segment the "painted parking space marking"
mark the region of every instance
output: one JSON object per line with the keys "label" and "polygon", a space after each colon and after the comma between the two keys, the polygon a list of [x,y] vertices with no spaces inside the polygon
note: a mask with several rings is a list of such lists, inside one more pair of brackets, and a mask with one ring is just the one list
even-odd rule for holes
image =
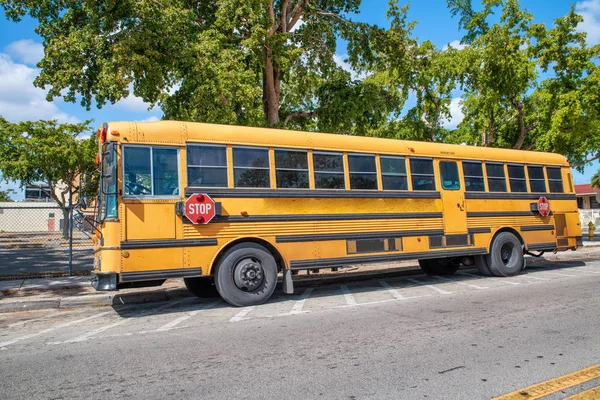
{"label": "painted parking space marking", "polygon": [[354,306],[358,305],[355,298],[354,297],[350,291],[347,285],[340,285],[340,288],[345,299],[347,305],[350,306]]}
{"label": "painted parking space marking", "polygon": [[478,290],[489,289],[489,287],[485,286],[481,286],[473,284],[471,284],[458,280],[440,276],[436,276],[435,278],[439,280],[450,282],[464,286],[470,287]]}
{"label": "painted parking space marking", "polygon": [[5,342],[0,343],[0,349],[4,349],[8,346],[15,343],[38,336],[51,332],[55,331],[59,329],[76,325],[80,324],[84,322],[104,316],[110,313],[110,311],[107,311],[90,316],[80,319],[57,325],[53,327],[47,328],[41,331],[34,333],[22,336],[18,338]]}
{"label": "painted parking space marking", "polygon": [[453,294],[454,292],[447,291],[439,288],[433,285],[427,284],[416,279],[412,278],[407,278],[407,280],[414,283],[431,289],[437,292],[438,293],[445,295]]}
{"label": "painted parking space marking", "polygon": [[303,313],[307,313],[311,311],[303,311],[303,308],[307,300],[313,292],[314,288],[310,287],[303,292],[303,293],[300,300],[296,301],[293,306],[291,312],[290,310],[289,315],[293,315]]}
{"label": "painted parking space marking", "polygon": [[25,320],[14,323],[7,325],[8,328],[12,328],[24,325],[31,322],[35,322],[46,319],[47,318],[55,315],[59,313],[59,311],[55,310],[54,310],[41,317],[30,319]]}
{"label": "painted parking space marking", "polygon": [[[50,345],[55,345],[67,343],[72,343],[81,342],[89,340],[93,338],[98,334],[104,332],[108,330],[124,324],[136,318],[122,318],[122,319],[114,323],[106,325],[101,327],[85,333],[74,338],[62,341],[47,343]],[[158,307],[145,310],[136,315],[136,317],[141,317],[150,315],[155,314],[165,309],[169,308],[178,304],[184,300],[180,300],[178,301],[173,301]]]}
{"label": "painted parking space marking", "polygon": [[596,400],[600,399],[600,386],[593,388],[567,398],[567,399],[564,400]]}
{"label": "painted parking space marking", "polygon": [[576,277],[576,275],[571,275],[567,274],[557,273],[545,271],[543,271],[543,273],[556,276],[567,277]]}
{"label": "painted parking space marking", "polygon": [[525,275],[519,275],[519,277],[527,278],[542,281],[550,281],[550,279],[537,277],[532,276],[529,274]]}
{"label": "painted parking space marking", "polygon": [[238,322],[249,318],[245,317],[256,308],[256,306],[248,306],[250,307],[245,307],[240,310],[242,311],[240,311],[232,317],[231,317],[229,321],[232,322]]}
{"label": "painted parking space marking", "polygon": [[177,318],[160,327],[155,330],[157,332],[162,332],[170,330],[174,328],[181,323],[197,315],[203,311],[210,309],[218,304],[222,303],[222,300],[218,300],[204,305],[203,305],[198,309],[190,312],[186,315]]}
{"label": "painted parking space marking", "polygon": [[600,377],[600,364],[599,364],[565,375],[555,378],[517,390],[502,396],[494,398],[493,400],[497,400],[538,399],[567,388],[575,386]]}
{"label": "painted parking space marking", "polygon": [[379,284],[385,289],[386,289],[391,296],[395,299],[397,300],[401,300],[405,299],[405,297],[399,293],[396,289],[391,286],[384,280],[379,280]]}
{"label": "painted parking space marking", "polygon": [[517,282],[514,282],[506,280],[506,278],[486,277],[482,277],[472,274],[464,272],[459,272],[458,274],[477,278],[487,280],[489,280],[493,282],[498,282],[513,285],[518,285],[521,283]]}

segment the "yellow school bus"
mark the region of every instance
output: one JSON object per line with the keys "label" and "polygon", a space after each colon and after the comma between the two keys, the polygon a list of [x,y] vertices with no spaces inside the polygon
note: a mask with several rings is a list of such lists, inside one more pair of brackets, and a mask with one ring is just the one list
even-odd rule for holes
{"label": "yellow school bus", "polygon": [[[245,306],[263,303],[272,295],[281,273],[284,293],[293,293],[293,271],[415,259],[427,274],[453,274],[462,265],[475,265],[483,275],[510,276],[518,274],[525,266],[524,255],[578,248],[582,235],[569,165],[565,157],[557,154],[282,130],[171,121],[143,123],[129,122],[104,123],[98,131],[100,140],[101,188],[98,203],[93,286],[98,290],[115,290],[125,287],[159,285],[167,279],[182,278],[193,295],[205,296],[215,289],[229,304]],[[208,210],[211,214],[198,217],[189,213]],[[211,205],[188,207],[189,201]]]}

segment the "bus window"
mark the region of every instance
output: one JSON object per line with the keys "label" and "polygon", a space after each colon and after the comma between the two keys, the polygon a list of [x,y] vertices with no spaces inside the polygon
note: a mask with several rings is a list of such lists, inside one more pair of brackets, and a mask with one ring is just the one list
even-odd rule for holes
{"label": "bus window", "polygon": [[314,152],[313,156],[315,180],[315,187],[318,189],[345,189],[345,183],[343,161],[343,155],[340,153],[326,153]]}
{"label": "bus window", "polygon": [[544,171],[542,166],[527,166],[531,191],[532,192],[546,192],[546,185],[545,180]]}
{"label": "bus window", "polygon": [[440,161],[439,165],[440,171],[441,180],[443,189],[450,190],[460,190],[460,183],[459,179],[458,168],[456,162]]}
{"label": "bus window", "polygon": [[476,161],[462,161],[463,171],[465,182],[465,187],[466,191],[485,191],[485,187],[483,173],[482,162]]}
{"label": "bus window", "polygon": [[275,156],[276,180],[278,188],[309,188],[308,161],[307,151],[289,150],[285,150],[275,149]]}
{"label": "bus window", "polygon": [[524,166],[520,164],[508,164],[508,172],[511,192],[527,192],[527,183],[525,177],[525,173]]}
{"label": "bus window", "polygon": [[489,191],[492,192],[505,192],[507,191],[505,175],[504,166],[502,163],[491,163],[485,162]]}
{"label": "bus window", "polygon": [[213,145],[187,145],[187,164],[188,186],[207,187],[227,187],[227,166],[226,147]]}
{"label": "bus window", "polygon": [[350,185],[351,189],[377,189],[377,175],[375,159],[374,155],[349,155],[348,156],[350,179]]}
{"label": "bus window", "polygon": [[380,159],[382,175],[383,190],[408,190],[408,182],[406,170],[406,163],[404,157],[393,157],[381,156]]}
{"label": "bus window", "polygon": [[546,167],[548,178],[549,188],[551,193],[563,193],[564,189],[562,180],[562,176],[560,167]]}
{"label": "bus window", "polygon": [[123,146],[124,184],[124,194],[138,196],[176,196],[179,194],[178,161],[178,148],[130,146]]}
{"label": "bus window", "polygon": [[235,187],[266,188],[270,188],[269,169],[269,157],[267,148],[251,148],[233,147],[233,159]]}
{"label": "bus window", "polygon": [[410,158],[411,175],[413,190],[417,191],[434,190],[436,189],[434,175],[433,162],[431,159],[417,158]]}

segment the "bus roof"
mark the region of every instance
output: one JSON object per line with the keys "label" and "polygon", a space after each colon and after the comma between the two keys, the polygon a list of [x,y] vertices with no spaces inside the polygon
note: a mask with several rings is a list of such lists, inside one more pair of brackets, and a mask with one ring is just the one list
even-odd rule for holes
{"label": "bus roof", "polygon": [[468,159],[536,164],[569,165],[565,156],[553,153],[471,146],[368,137],[263,128],[176,121],[158,121],[154,122],[108,122],[108,140],[117,141],[123,144],[131,143],[161,145],[184,145],[189,142],[201,142],[253,146],[306,149],[329,151],[342,151],[358,153],[374,153],[384,155],[407,155],[425,157]]}

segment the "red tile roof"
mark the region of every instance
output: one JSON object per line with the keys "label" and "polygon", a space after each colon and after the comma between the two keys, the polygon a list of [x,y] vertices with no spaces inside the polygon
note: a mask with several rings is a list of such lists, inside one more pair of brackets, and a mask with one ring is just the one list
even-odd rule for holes
{"label": "red tile roof", "polygon": [[594,194],[598,192],[600,192],[600,188],[596,187],[592,188],[590,184],[576,184],[575,186],[575,190],[576,194],[580,195],[585,194]]}

